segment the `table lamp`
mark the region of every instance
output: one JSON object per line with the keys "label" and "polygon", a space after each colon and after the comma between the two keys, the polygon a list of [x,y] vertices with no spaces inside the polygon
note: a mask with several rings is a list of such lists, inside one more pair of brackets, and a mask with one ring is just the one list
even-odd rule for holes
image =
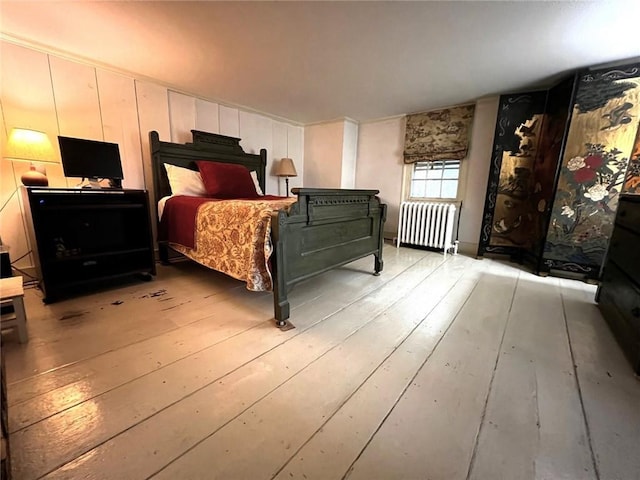
{"label": "table lamp", "polygon": [[5,149],[4,158],[8,160],[30,162],[30,169],[21,176],[22,183],[26,186],[48,186],[48,180],[45,174],[37,170],[33,162],[42,162],[57,163],[54,149],[48,136],[45,132],[20,128],[13,128],[9,136]]}
{"label": "table lamp", "polygon": [[286,187],[286,196],[289,197],[289,177],[296,177],[297,173],[292,158],[282,158],[278,164],[276,168],[275,175],[281,177],[285,177]]}

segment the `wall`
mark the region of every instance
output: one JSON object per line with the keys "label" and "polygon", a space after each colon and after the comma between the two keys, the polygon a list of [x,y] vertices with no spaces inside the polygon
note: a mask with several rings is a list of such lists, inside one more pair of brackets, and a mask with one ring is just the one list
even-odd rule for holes
{"label": "wall", "polygon": [[341,188],[350,189],[355,188],[356,180],[357,152],[358,140],[358,135],[359,131],[357,122],[350,120],[345,120],[343,127],[343,142],[342,163]]}
{"label": "wall", "polygon": [[475,256],[477,252],[488,179],[498,109],[499,97],[495,96],[477,100],[472,133],[466,168],[465,193],[460,214],[459,239],[459,248],[461,252]]}
{"label": "wall", "polygon": [[[399,206],[402,199],[404,137],[405,133],[405,116],[371,122],[361,123],[359,129],[356,184],[356,188],[374,188],[380,190],[380,197],[388,206],[387,221],[385,225],[385,238],[392,238],[397,235],[398,225]],[[499,96],[479,100],[476,105],[469,152],[463,172],[464,194],[460,216],[460,226],[459,231],[460,251],[467,254],[475,255],[477,249],[493,141]]]}
{"label": "wall", "polygon": [[[268,153],[266,193],[284,195],[284,183],[270,174],[274,160],[287,156],[295,159],[299,177],[291,179],[291,186],[301,185],[304,174],[304,130],[301,126],[276,120],[270,117],[209,101],[171,90],[159,84],[138,80],[86,64],[76,62],[24,46],[2,41],[0,60],[1,81],[0,88],[0,139],[4,145],[12,127],[30,128],[47,132],[57,150],[57,134],[119,143],[123,166],[125,188],[153,188],[148,133],[155,129],[164,141],[183,142],[190,140],[190,129],[196,129],[243,138],[241,144],[247,152],[258,153],[260,148],[266,148]],[[33,265],[19,192],[21,174],[29,168],[25,162],[12,162],[2,159],[0,163],[0,235],[4,243],[10,246],[11,259],[18,268],[25,269]],[[75,186],[79,180],[65,178],[60,164],[46,164],[50,186]]]}
{"label": "wall", "polygon": [[305,162],[304,187],[340,188],[342,180],[342,166],[344,135],[344,121],[339,121],[312,125],[305,127],[304,140],[304,154]]}
{"label": "wall", "polygon": [[[270,174],[274,161],[286,156],[294,159],[299,176],[290,179],[290,186],[361,188],[379,189],[381,198],[389,207],[385,231],[390,238],[397,232],[399,204],[402,198],[404,117],[361,123],[344,120],[302,127],[252,112],[190,96],[151,82],[138,80],[86,64],[72,61],[37,50],[2,41],[0,99],[0,139],[4,143],[10,128],[18,126],[46,131],[54,142],[58,134],[120,143],[125,178],[124,186],[130,188],[152,188],[148,135],[149,130],[157,130],[163,140],[182,142],[189,140],[189,131],[193,128],[242,138],[242,146],[248,152],[257,153],[261,147],[268,150],[267,193],[284,194],[284,182]],[[498,103],[498,96],[477,102],[466,174],[467,179],[459,232],[461,251],[476,254]],[[18,189],[21,175],[29,164],[2,160],[0,164],[0,236],[11,248],[11,257],[18,267],[27,268],[33,264]],[[51,186],[74,186],[78,179],[65,179],[60,164],[48,164],[47,171]]]}
{"label": "wall", "polygon": [[306,173],[304,180],[305,186],[327,188],[335,188],[354,189],[356,184],[356,170],[359,127],[357,122],[346,118],[341,120],[305,126],[305,151]]}
{"label": "wall", "polygon": [[359,126],[359,131],[356,176],[356,187],[363,189],[379,189],[381,200],[388,205],[387,218],[385,225],[385,237],[392,238],[397,234],[398,226],[399,205],[401,200],[403,168],[403,157],[405,126],[405,116],[382,120],[362,123]]}

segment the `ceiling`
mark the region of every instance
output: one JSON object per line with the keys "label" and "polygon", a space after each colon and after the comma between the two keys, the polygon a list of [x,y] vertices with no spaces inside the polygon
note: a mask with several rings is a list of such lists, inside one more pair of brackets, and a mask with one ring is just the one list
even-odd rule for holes
{"label": "ceiling", "polygon": [[637,22],[640,17],[640,0],[580,2],[395,2],[152,2],[140,1],[114,2],[0,1],[0,27],[3,37],[130,74],[136,78],[148,79],[196,96],[230,105],[240,106],[303,124],[348,117],[360,122],[472,101],[480,97],[548,84],[565,72],[581,67],[640,57]]}

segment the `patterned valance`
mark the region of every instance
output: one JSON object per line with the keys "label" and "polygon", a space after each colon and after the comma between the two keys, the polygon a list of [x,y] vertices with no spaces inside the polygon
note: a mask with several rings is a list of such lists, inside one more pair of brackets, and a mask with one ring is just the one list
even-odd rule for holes
{"label": "patterned valance", "polygon": [[461,160],[466,157],[468,148],[471,127],[473,119],[475,105],[466,105],[439,110],[409,115],[407,116],[405,141],[404,162],[408,164],[424,161],[443,160]]}

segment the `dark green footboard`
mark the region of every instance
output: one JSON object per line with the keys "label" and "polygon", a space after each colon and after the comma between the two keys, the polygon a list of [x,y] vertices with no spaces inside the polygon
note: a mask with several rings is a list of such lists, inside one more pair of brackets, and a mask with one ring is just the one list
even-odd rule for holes
{"label": "dark green footboard", "polygon": [[280,211],[273,214],[272,221],[272,236],[275,258],[272,264],[274,268],[274,313],[277,324],[282,327],[286,326],[290,311],[287,292],[293,284],[336,267],[369,255],[374,255],[373,273],[378,275],[382,268],[383,225],[386,218],[386,204],[381,204],[376,195],[379,190],[360,190],[295,188],[291,191],[298,196],[298,200],[291,208],[289,212]]}

